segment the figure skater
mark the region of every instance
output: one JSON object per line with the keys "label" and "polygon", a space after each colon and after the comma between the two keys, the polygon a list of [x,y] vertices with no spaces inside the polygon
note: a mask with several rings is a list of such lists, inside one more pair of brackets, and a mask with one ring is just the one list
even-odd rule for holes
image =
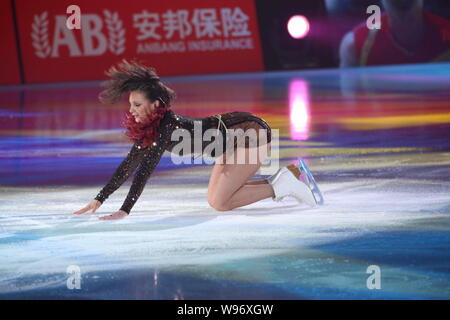
{"label": "figure skater", "polygon": [[[210,206],[219,211],[232,210],[270,197],[275,201],[279,201],[288,196],[294,197],[297,201],[314,206],[317,202],[308,184],[307,175],[301,175],[302,167],[292,165],[281,168],[273,175],[264,180],[248,181],[257,171],[264,160],[263,156],[252,163],[235,163],[235,161],[227,161],[227,156],[241,154],[250,159],[249,152],[270,147],[271,135],[271,128],[264,120],[250,113],[237,111],[200,118],[195,118],[175,113],[171,108],[172,102],[176,96],[174,91],[161,82],[154,68],[147,67],[137,62],[129,62],[124,60],[116,66],[111,67],[106,73],[111,79],[102,84],[107,88],[98,95],[102,103],[117,103],[123,94],[129,94],[130,109],[126,113],[125,127],[127,135],[134,144],[126,157],[120,164],[107,184],[89,204],[73,214],[82,214],[89,211],[94,213],[109,196],[122,185],[137,168],[128,194],[120,210],[110,215],[101,217],[100,220],[114,220],[126,217],[140,196],[147,181],[162,157],[164,151],[172,152],[177,142],[172,140],[172,134],[176,130],[186,130],[195,138],[194,122],[201,123],[201,138],[206,130],[213,128],[223,137],[213,141],[201,141],[202,154],[210,143],[230,141],[229,130],[234,129],[263,131],[262,135],[258,134],[256,138],[246,140],[244,144],[229,143],[222,148],[223,152],[211,152],[215,160],[208,186],[207,199]],[[268,139],[260,139],[261,135]]]}

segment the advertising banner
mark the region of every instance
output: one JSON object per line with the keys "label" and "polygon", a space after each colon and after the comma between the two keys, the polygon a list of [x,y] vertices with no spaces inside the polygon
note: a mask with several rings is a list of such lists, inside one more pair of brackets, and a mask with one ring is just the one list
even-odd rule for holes
{"label": "advertising banner", "polygon": [[1,30],[0,45],[0,50],[2,58],[0,60],[0,85],[9,84],[19,84],[20,82],[19,59],[17,53],[17,44],[13,21],[12,9],[10,0],[0,0],[0,26]]}
{"label": "advertising banner", "polygon": [[[160,75],[179,75],[263,71],[263,65],[256,14],[253,0],[168,1],[164,2],[140,1],[76,0],[76,8],[70,6],[75,2],[63,0],[47,0],[35,1],[17,0],[16,4],[26,83],[90,80],[103,79],[105,69],[123,59],[136,59],[150,66],[155,67]],[[78,12],[80,18],[77,22]]]}

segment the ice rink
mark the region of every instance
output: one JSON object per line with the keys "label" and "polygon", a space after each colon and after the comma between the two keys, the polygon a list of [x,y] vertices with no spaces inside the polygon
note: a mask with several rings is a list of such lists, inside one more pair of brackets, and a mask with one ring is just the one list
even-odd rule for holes
{"label": "ice rink", "polygon": [[[128,218],[118,221],[99,221],[98,217],[118,211],[128,192],[131,179],[112,195],[96,213],[77,216],[70,214],[86,205],[106,183],[131,146],[126,140],[120,124],[127,105],[103,106],[95,98],[101,89],[97,82],[0,88],[0,299],[365,299],[450,299],[450,64],[293,72],[279,72],[167,78],[165,82],[176,90],[178,97],[173,106],[174,112],[199,117],[237,110],[251,112],[265,119],[273,129],[279,129],[279,166],[296,163],[297,156],[303,157],[312,171],[325,197],[325,205],[315,208],[299,205],[290,197],[279,203],[268,199],[231,211],[219,212],[208,206],[206,195],[212,165],[198,164],[174,165],[167,151]],[[378,268],[379,289],[370,286],[373,267]],[[79,288],[69,289],[74,276],[79,278]]]}

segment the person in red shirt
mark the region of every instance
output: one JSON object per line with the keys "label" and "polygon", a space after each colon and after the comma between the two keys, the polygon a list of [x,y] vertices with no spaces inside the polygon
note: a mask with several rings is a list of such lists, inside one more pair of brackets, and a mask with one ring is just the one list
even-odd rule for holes
{"label": "person in red shirt", "polygon": [[423,0],[382,0],[385,12],[381,17],[381,29],[369,29],[365,22],[359,25],[343,37],[340,47],[340,67],[366,66],[434,62],[450,61],[450,21],[429,12],[423,10]]}

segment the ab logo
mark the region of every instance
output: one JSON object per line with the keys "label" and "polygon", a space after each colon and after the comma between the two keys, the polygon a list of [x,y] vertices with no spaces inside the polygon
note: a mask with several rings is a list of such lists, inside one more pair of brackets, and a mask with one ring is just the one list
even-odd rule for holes
{"label": "ab logo", "polygon": [[47,11],[35,15],[32,23],[31,38],[36,56],[40,58],[57,58],[61,57],[61,48],[64,48],[64,55],[68,52],[68,57],[93,56],[99,56],[104,54],[108,51],[116,55],[124,54],[125,48],[125,30],[122,21],[117,12],[111,12],[108,10],[103,10],[103,16],[96,14],[81,14],[81,9],[77,6],[69,6],[66,13],[73,13],[69,17],[65,15],[55,15],[51,25],[49,15]]}

